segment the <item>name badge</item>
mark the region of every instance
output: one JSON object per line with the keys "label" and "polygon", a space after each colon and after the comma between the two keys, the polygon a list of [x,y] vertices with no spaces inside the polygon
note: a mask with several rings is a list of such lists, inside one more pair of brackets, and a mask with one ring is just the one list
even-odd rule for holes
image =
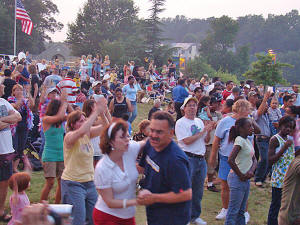
{"label": "name badge", "polygon": [[152,167],[152,169],[158,173],[159,173],[160,169],[160,168],[147,154],[146,158],[146,162]]}

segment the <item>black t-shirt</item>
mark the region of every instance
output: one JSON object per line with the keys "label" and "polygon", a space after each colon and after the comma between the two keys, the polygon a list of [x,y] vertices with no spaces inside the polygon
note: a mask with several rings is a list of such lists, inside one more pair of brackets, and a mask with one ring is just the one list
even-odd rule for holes
{"label": "black t-shirt", "polygon": [[5,85],[4,91],[4,95],[2,97],[7,100],[7,99],[10,95],[11,97],[12,91],[13,86],[16,84],[16,81],[15,81],[10,78],[5,78],[4,82],[3,83],[4,87]]}
{"label": "black t-shirt", "polygon": [[31,80],[31,94],[33,98],[34,96],[34,85],[37,84],[39,88],[40,84],[40,80],[38,75],[32,75]]}

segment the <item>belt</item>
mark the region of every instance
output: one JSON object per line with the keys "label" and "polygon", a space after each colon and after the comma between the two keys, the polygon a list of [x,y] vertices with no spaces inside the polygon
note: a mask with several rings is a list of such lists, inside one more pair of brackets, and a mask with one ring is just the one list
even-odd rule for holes
{"label": "belt", "polygon": [[256,136],[256,138],[257,140],[268,141],[270,140],[270,137],[263,135],[260,135]]}
{"label": "belt", "polygon": [[199,158],[200,159],[205,157],[203,155],[199,155],[189,152],[185,152],[186,155],[190,157]]}

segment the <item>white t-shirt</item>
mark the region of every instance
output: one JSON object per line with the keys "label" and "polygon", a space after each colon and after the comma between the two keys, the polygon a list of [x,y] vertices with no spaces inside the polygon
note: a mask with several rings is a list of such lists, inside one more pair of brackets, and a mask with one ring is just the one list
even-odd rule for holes
{"label": "white t-shirt", "polygon": [[[10,127],[0,130],[0,155],[2,154],[6,154],[11,153],[15,151],[13,148],[12,138],[11,131]],[[10,111],[14,110],[15,111],[13,107],[9,102],[2,98],[0,98],[0,118],[8,116]]]}
{"label": "white t-shirt", "polygon": [[102,156],[101,150],[99,144],[100,146],[100,137],[98,136],[95,137],[90,139],[91,144],[94,150],[94,156]]}
{"label": "white t-shirt", "polygon": [[39,73],[40,72],[46,69],[47,67],[47,65],[46,64],[38,63],[37,64]]}
{"label": "white t-shirt", "polygon": [[204,155],[206,151],[205,142],[204,143],[205,134],[196,140],[196,141],[189,145],[184,144],[183,139],[190,137],[200,132],[204,129],[204,124],[202,120],[198,118],[196,118],[193,120],[188,119],[185,117],[183,117],[177,121],[175,127],[175,133],[178,141],[178,145],[180,146],[182,150],[186,152],[190,152],[199,155]]}
{"label": "white t-shirt", "polygon": [[[121,170],[120,167],[111,160],[108,155],[105,154],[101,160],[98,163],[95,169],[95,178],[94,182],[97,189],[103,189],[112,188],[114,199],[132,199],[136,198],[136,183],[138,176],[138,172],[136,168],[136,159],[140,149],[140,144],[134,141],[130,141],[128,151],[124,153],[123,157],[124,171]],[[136,208],[135,206],[131,206],[124,209],[122,208],[109,208],[99,194],[95,208],[105,213],[121,218],[126,219],[134,217]]]}

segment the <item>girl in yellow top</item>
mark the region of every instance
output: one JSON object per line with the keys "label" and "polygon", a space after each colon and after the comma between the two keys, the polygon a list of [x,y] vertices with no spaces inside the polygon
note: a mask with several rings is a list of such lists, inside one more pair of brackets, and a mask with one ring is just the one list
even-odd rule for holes
{"label": "girl in yellow top", "polygon": [[73,225],[83,225],[87,219],[88,224],[93,224],[92,219],[92,212],[97,199],[97,192],[93,181],[94,177],[93,156],[93,149],[89,139],[100,135],[103,125],[96,126],[92,126],[99,114],[103,115],[107,110],[107,102],[105,98],[100,98],[96,103],[93,112],[87,120],[84,114],[79,111],[72,112],[67,119],[67,127],[68,131],[64,139],[64,158],[65,168],[62,175],[61,181],[62,203],[73,205],[72,218],[73,216]]}

